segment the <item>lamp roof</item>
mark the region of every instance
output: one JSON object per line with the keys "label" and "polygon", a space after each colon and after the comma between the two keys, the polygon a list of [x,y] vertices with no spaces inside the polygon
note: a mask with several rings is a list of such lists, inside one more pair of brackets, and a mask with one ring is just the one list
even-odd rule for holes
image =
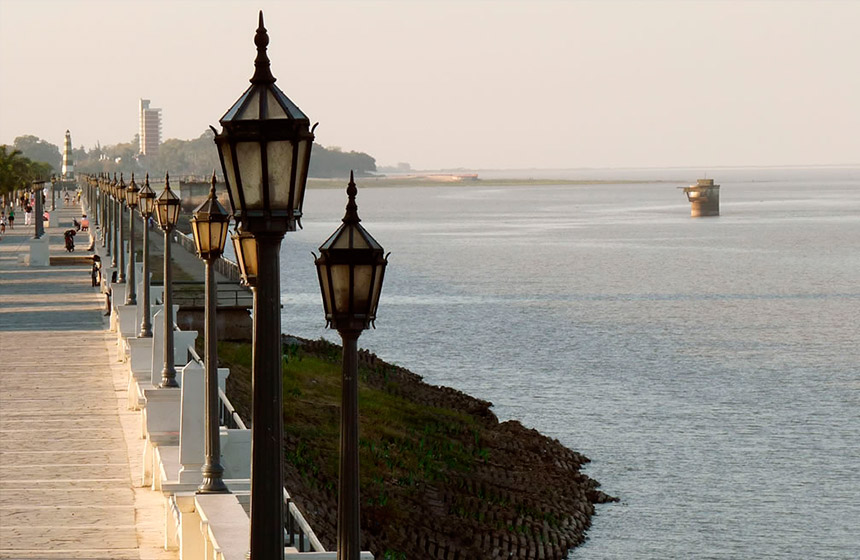
{"label": "lamp roof", "polygon": [[367,252],[374,255],[383,253],[384,249],[380,245],[360,223],[355,200],[357,189],[354,179],[354,175],[351,170],[347,192],[349,199],[346,208],[346,212],[341,225],[319,248],[320,252],[324,255],[333,255],[340,251],[349,250]]}
{"label": "lamp roof", "polygon": [[259,14],[259,24],[255,38],[255,43],[257,47],[257,57],[255,61],[255,72],[250,81],[251,85],[225,114],[220,120],[221,125],[228,128],[232,125],[239,126],[248,121],[267,121],[271,120],[282,121],[299,121],[295,124],[304,124],[309,127],[309,118],[274,84],[276,80],[271,73],[269,60],[266,51],[269,40],[266,28],[264,27],[262,10]]}
{"label": "lamp roof", "polygon": [[139,196],[141,198],[155,198],[156,196],[155,191],[150,187],[149,180],[149,176],[147,172],[145,176],[144,186],[140,189]]}
{"label": "lamp roof", "polygon": [[214,171],[211,180],[211,185],[209,195],[193,212],[193,219],[200,221],[221,222],[225,222],[229,220],[229,215],[224,208],[219,202],[216,195],[216,177]]}
{"label": "lamp roof", "polygon": [[166,173],[165,180],[165,187],[163,191],[157,196],[156,200],[156,204],[160,205],[167,204],[172,204],[179,205],[180,203],[179,198],[174,191],[171,190],[169,182],[169,173]]}

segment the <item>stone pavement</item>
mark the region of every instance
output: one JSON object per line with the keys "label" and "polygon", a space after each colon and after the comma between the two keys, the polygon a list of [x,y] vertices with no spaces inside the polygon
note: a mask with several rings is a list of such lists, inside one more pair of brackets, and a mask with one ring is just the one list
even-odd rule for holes
{"label": "stone pavement", "polygon": [[[162,549],[164,509],[162,495],[145,488],[134,488],[132,481],[140,479],[142,447],[138,414],[125,408],[126,368],[117,362],[115,336],[107,331],[103,296],[91,285],[89,265],[30,267],[21,264],[17,255],[27,251],[33,228],[19,225],[0,239],[0,558],[147,560],[175,559],[179,555]],[[51,256],[70,255],[64,250],[62,232],[69,228],[73,217],[80,219],[80,208],[58,208],[60,227],[49,228]],[[87,255],[88,235],[77,234],[75,255]]]}

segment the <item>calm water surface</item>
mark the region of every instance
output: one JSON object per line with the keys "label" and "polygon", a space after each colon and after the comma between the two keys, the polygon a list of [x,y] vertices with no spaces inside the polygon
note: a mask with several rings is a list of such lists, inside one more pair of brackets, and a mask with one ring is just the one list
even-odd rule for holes
{"label": "calm water surface", "polygon": [[[535,172],[533,176],[668,178],[678,182],[577,186],[360,188],[358,202],[363,224],[391,254],[376,330],[364,333],[359,344],[424,376],[429,383],[451,386],[493,402],[499,419],[518,419],[593,459],[586,471],[622,503],[599,506],[587,543],[571,555],[579,559],[756,558],[860,558],[860,229],[860,170],[723,170],[714,177],[722,186],[722,217],[691,220],[685,196],[676,188],[696,180],[696,171]],[[305,230],[287,235],[282,251],[283,331],[306,337],[336,337],[326,331],[311,254],[339,224],[346,200],[343,190],[310,190],[305,201]]]}

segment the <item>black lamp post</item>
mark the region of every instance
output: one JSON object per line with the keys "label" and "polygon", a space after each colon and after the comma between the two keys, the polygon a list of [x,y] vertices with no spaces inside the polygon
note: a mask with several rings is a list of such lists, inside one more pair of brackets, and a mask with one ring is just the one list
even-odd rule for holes
{"label": "black lamp post", "polygon": [[180,205],[179,197],[170,189],[169,180],[169,174],[166,174],[165,183],[165,188],[155,201],[155,214],[160,227],[164,233],[164,295],[163,299],[164,331],[164,367],[162,371],[162,380],[159,386],[163,388],[174,388],[179,386],[176,380],[176,372],[174,364],[174,348],[172,294],[171,254],[171,233],[177,222]]}
{"label": "black lamp post", "polygon": [[151,188],[149,184],[148,172],[145,177],[144,186],[138,194],[139,210],[143,220],[143,225],[142,238],[143,242],[142,255],[142,273],[143,277],[141,310],[142,316],[140,330],[138,337],[143,338],[148,338],[152,337],[152,327],[150,313],[150,284],[149,261],[149,220],[154,210],[156,194]]}
{"label": "black lamp post", "polygon": [[125,197],[127,190],[122,173],[120,175],[120,181],[117,185],[115,191],[115,196],[117,201],[118,223],[118,250],[119,256],[118,269],[118,276],[117,283],[126,283],[126,274],[124,236],[123,226],[124,218]]}
{"label": "black lamp post", "polygon": [[205,440],[205,461],[202,468],[203,482],[198,488],[198,493],[225,493],[229,491],[222,478],[224,470],[220,462],[220,429],[218,421],[217,337],[217,286],[213,264],[222,255],[227,235],[229,223],[229,216],[217,199],[215,190],[216,178],[213,172],[209,197],[195,209],[191,222],[192,230],[198,255],[205,262],[205,331],[204,348],[205,378],[204,406]]}
{"label": "black lamp post", "polygon": [[52,213],[55,209],[55,203],[56,185],[57,179],[55,175],[52,175],[51,180],[51,190],[52,192],[51,203],[52,201],[51,208]]}
{"label": "black lamp post", "polygon": [[131,181],[125,192],[125,199],[129,209],[129,246],[127,270],[127,279],[128,283],[126,291],[126,305],[137,305],[136,290],[136,272],[135,261],[134,232],[135,228],[134,211],[138,203],[139,194],[140,190],[134,180],[134,175],[132,172]]}
{"label": "black lamp post", "polygon": [[220,120],[222,131],[215,138],[234,216],[241,224],[241,232],[254,238],[256,244],[254,302],[252,377],[252,453],[250,554],[252,560],[283,558],[284,544],[282,373],[282,345],[281,341],[279,251],[284,234],[295,229],[300,220],[311,150],[314,137],[308,117],[275,85],[266,50],[269,40],[260,11],[259,24],[254,41],[257,48],[254,73],[250,86]]}
{"label": "black lamp post", "polygon": [[110,257],[110,244],[109,239],[110,231],[108,213],[108,207],[106,203],[107,199],[107,191],[108,185],[104,174],[102,174],[99,179],[100,204],[102,216],[101,220],[102,240],[102,247],[106,247],[105,255]]}
{"label": "black lamp post", "polygon": [[111,215],[110,221],[111,223],[111,238],[112,248],[110,252],[112,258],[111,261],[111,268],[117,269],[117,238],[118,236],[116,226],[118,217],[117,216],[115,200],[117,187],[116,173],[114,173],[113,181],[110,182],[108,187],[110,199],[109,200],[109,204]]}
{"label": "black lamp post", "polygon": [[337,560],[358,560],[360,552],[359,468],[358,444],[359,430],[357,366],[357,340],[363,330],[371,326],[375,320],[387,259],[383,249],[360,224],[355,201],[357,190],[351,171],[347,192],[349,198],[342,224],[319,249],[321,254],[315,259],[328,326],[338,330],[343,342],[340,457],[339,470],[338,537]]}
{"label": "black lamp post", "polygon": [[35,224],[34,239],[40,239],[44,233],[44,213],[42,201],[44,182],[41,178],[33,182],[33,190],[35,194]]}

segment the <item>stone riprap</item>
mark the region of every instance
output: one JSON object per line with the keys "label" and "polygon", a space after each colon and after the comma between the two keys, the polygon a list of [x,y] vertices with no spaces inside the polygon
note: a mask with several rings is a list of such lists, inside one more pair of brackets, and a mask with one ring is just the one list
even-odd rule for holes
{"label": "stone riprap", "polygon": [[[0,238],[0,558],[125,559],[173,559],[177,553],[162,550],[163,501],[146,490],[132,487],[139,468],[141,443],[134,438],[134,415],[123,407],[125,383],[121,366],[117,363],[115,336],[106,331],[103,295],[91,285],[90,267],[84,263],[67,266],[27,266],[27,255],[34,228],[18,226]],[[46,227],[51,257],[66,256],[62,234],[81,213],[80,207],[58,209],[60,227]],[[75,255],[87,255],[88,234],[77,234]]]}

